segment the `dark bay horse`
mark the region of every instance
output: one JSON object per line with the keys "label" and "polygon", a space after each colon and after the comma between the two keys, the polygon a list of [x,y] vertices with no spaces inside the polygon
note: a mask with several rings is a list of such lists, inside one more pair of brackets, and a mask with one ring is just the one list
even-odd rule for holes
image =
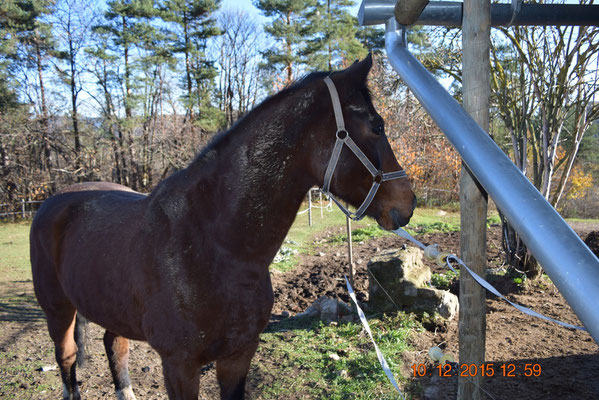
{"label": "dark bay horse", "polygon": [[[309,188],[322,184],[337,137],[348,135],[377,171],[400,171],[385,134],[383,121],[374,108],[365,82],[372,63],[370,56],[344,70],[333,73],[313,73],[263,102],[227,132],[214,139],[187,168],[165,179],[147,197],[115,183],[82,183],[63,190],[46,200],[36,215],[31,228],[31,260],[36,297],[45,313],[63,383],[63,399],[80,399],[76,376],[78,314],[106,329],[104,340],[118,399],[134,399],[127,367],[130,339],[147,341],[161,356],[167,393],[171,399],[198,399],[200,367],[214,360],[222,399],[242,399],[250,363],[271,312],[273,296],[268,267],[284,239]],[[406,178],[385,182],[380,173],[374,178],[381,186],[365,212],[387,230],[407,224],[413,212],[415,197]],[[330,179],[330,192],[358,208],[373,185],[373,174],[349,148],[342,148]],[[329,84],[335,86],[346,131],[339,134]],[[327,75],[333,81],[325,85]]]}

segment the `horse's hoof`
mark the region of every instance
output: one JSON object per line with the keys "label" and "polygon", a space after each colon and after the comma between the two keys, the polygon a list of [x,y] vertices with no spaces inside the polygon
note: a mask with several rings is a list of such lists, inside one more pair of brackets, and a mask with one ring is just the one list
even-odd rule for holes
{"label": "horse's hoof", "polygon": [[136,398],[134,394],[131,386],[128,386],[125,388],[117,391],[117,399],[120,400],[136,400]]}

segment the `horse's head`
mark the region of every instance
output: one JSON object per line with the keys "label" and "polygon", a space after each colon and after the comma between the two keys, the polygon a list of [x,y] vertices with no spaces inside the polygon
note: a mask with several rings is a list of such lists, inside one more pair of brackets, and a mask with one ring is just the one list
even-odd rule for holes
{"label": "horse's head", "polygon": [[319,103],[323,105],[319,132],[321,145],[319,151],[319,178],[324,190],[348,202],[357,209],[355,216],[357,220],[364,215],[372,216],[384,229],[393,230],[408,223],[416,203],[416,198],[405,174],[395,157],[385,134],[384,121],[374,108],[366,82],[367,76],[373,63],[370,54],[365,60],[355,63],[347,69],[332,74],[322,82]]}

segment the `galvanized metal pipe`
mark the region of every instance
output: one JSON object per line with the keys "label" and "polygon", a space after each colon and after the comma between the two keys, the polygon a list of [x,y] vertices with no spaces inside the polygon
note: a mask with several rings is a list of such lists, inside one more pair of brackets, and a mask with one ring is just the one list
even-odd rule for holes
{"label": "galvanized metal pipe", "polygon": [[506,155],[426,69],[406,48],[404,38],[394,17],[387,21],[385,40],[387,55],[391,64],[460,154],[463,160],[526,244],[597,343],[599,343],[599,261],[578,236]]}
{"label": "galvanized metal pipe", "polygon": [[[558,26],[562,25],[579,26],[599,26],[599,5],[564,4],[536,4],[522,3],[519,11],[514,15],[511,4],[493,3],[491,7],[491,26],[546,25]],[[462,26],[463,2],[433,1],[426,6],[414,25],[458,26]],[[358,13],[358,18],[360,25],[370,25],[383,24],[394,15],[396,0],[363,0]]]}

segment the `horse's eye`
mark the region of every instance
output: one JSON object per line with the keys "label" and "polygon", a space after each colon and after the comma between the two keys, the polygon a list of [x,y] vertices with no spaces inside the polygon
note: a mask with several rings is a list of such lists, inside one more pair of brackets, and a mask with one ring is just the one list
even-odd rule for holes
{"label": "horse's eye", "polygon": [[380,124],[372,128],[372,130],[375,134],[380,135],[384,135],[384,124]]}

